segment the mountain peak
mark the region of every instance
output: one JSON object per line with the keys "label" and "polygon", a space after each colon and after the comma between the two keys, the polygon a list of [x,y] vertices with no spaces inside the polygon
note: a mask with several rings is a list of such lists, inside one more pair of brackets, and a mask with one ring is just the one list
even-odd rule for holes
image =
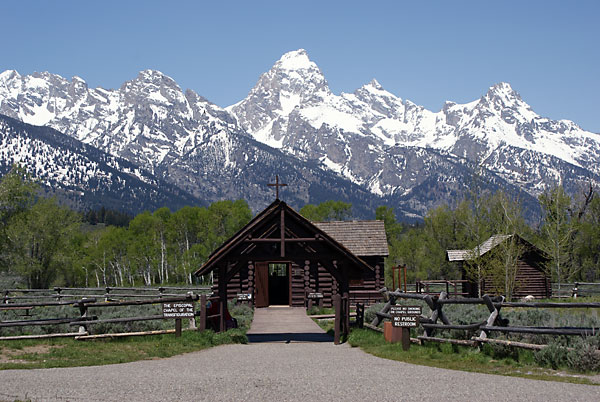
{"label": "mountain peak", "polygon": [[366,85],[378,90],[383,90],[383,88],[379,82],[374,78]]}
{"label": "mountain peak", "polygon": [[129,82],[136,83],[144,85],[151,84],[159,86],[163,86],[175,88],[180,88],[177,84],[173,79],[162,72],[158,70],[148,69],[139,72],[138,76],[133,80]]}
{"label": "mountain peak", "polygon": [[287,70],[297,70],[306,69],[317,68],[317,65],[309,59],[308,55],[305,49],[299,49],[284,54],[277,62],[274,66]]}
{"label": "mountain peak", "polygon": [[509,83],[505,82],[500,82],[490,87],[487,93],[487,96],[497,97],[498,96],[505,98],[514,98],[521,99],[519,94],[515,91]]}
{"label": "mountain peak", "polygon": [[17,79],[21,77],[19,73],[15,70],[7,70],[1,73],[0,74],[0,81],[6,81],[17,78]]}

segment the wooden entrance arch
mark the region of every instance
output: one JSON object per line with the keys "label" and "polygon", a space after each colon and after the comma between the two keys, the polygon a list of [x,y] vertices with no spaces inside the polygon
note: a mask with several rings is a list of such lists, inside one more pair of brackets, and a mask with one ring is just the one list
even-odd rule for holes
{"label": "wooden entrance arch", "polygon": [[[287,281],[288,303],[281,303],[296,306],[306,306],[309,294],[321,291],[329,306],[336,294],[349,296],[351,285],[362,292],[364,282],[368,282],[368,292],[375,292],[380,283],[380,271],[383,265],[383,254],[387,256],[387,246],[382,222],[377,223],[378,233],[378,242],[385,246],[378,257],[371,260],[378,263],[371,265],[353,253],[316,224],[307,220],[282,201],[277,199],[216,250],[211,255],[203,266],[194,273],[199,276],[213,272],[215,280],[214,289],[218,295],[221,308],[223,312],[228,298],[233,298],[242,288],[252,295],[252,299],[256,307],[268,306],[270,302],[269,281],[269,264],[284,264],[287,268]],[[225,324],[222,315],[220,329],[225,330]],[[361,235],[369,236],[368,232]],[[368,244],[366,238],[363,243]]]}

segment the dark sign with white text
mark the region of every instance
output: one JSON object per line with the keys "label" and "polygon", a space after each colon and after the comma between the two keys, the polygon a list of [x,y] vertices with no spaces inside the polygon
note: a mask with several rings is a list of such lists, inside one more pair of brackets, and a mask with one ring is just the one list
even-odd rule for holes
{"label": "dark sign with white text", "polygon": [[422,312],[421,306],[390,306],[390,313],[392,320],[392,325],[395,327],[403,327],[408,328],[413,327],[417,327],[419,323],[419,318]]}
{"label": "dark sign with white text", "polygon": [[162,304],[163,308],[163,317],[168,318],[194,318],[194,302],[167,302]]}

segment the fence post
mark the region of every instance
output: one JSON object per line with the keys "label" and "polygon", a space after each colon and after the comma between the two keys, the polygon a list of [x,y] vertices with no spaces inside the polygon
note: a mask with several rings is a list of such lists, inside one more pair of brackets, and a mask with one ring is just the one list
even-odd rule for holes
{"label": "fence post", "polygon": [[182,325],[182,319],[180,318],[176,318],[175,321],[175,337],[181,337]]}
{"label": "fence post", "polygon": [[575,282],[574,284],[574,288],[572,290],[572,296],[573,298],[577,298],[578,296],[578,284],[579,286],[578,282]]}
{"label": "fence post", "polygon": [[110,287],[106,287],[105,290],[105,302],[108,302],[109,300],[109,296],[111,289]]}
{"label": "fence post", "polygon": [[[193,330],[197,329],[195,314],[193,317],[189,319],[189,329]],[[193,303],[196,300],[198,300],[198,297],[194,295],[193,291],[190,291],[186,293]]]}
{"label": "fence post", "polygon": [[336,345],[340,344],[341,320],[342,319],[341,314],[342,313],[341,308],[341,297],[338,293],[333,296],[333,302],[335,311],[334,330],[334,344]]}
{"label": "fence post", "polygon": [[[490,315],[487,320],[486,325],[487,326],[492,326],[496,320],[499,316],[499,308],[496,308],[489,295],[483,295],[482,298],[483,299],[491,314]],[[482,330],[479,337],[483,339],[487,338],[487,333],[483,330]],[[502,297],[502,301],[504,301],[504,296],[500,296]]]}
{"label": "fence post", "polygon": [[10,291],[6,290],[4,292],[3,304],[9,304],[9,292]]}
{"label": "fence post", "polygon": [[201,302],[200,311],[200,321],[198,329],[201,332],[205,330],[206,328],[206,310],[207,298],[206,294],[202,294],[200,298],[200,304]]}
{"label": "fence post", "polygon": [[358,328],[362,329],[364,326],[364,311],[365,305],[361,303],[357,303],[356,306],[356,321]]}
{"label": "fence post", "polygon": [[349,333],[350,323],[350,301],[349,294],[348,292],[344,292],[343,297],[343,312],[344,328],[343,333],[346,337]]}
{"label": "fence post", "polygon": [[[80,317],[84,322],[87,318],[87,311],[88,309],[86,305],[85,306],[86,299],[81,299],[78,303],[77,302],[80,313]],[[87,325],[83,324],[81,326],[80,324],[78,330],[79,334],[89,333],[87,329]]]}
{"label": "fence post", "polygon": [[61,290],[63,290],[59,287],[54,287],[54,291],[56,292],[56,300],[59,301],[60,301],[61,297]]}

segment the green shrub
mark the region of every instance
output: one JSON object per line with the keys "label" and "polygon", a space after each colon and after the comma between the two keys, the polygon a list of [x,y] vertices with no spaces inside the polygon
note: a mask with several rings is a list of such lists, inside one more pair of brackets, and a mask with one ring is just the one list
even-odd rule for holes
{"label": "green shrub", "polygon": [[548,367],[555,369],[566,366],[567,362],[568,350],[564,347],[557,343],[551,342],[547,347],[543,349],[538,351],[534,353],[534,358],[537,364],[541,366]]}
{"label": "green shrub", "polygon": [[574,345],[572,350],[570,350],[567,356],[567,364],[569,368],[575,371],[581,372],[600,371],[600,352],[598,348],[600,341],[600,339],[597,335],[596,337],[582,338],[578,338]]}
{"label": "green shrub", "polygon": [[517,348],[506,345],[490,343],[487,343],[482,346],[481,351],[485,354],[495,359],[504,359],[508,358],[519,362],[519,349]]}
{"label": "green shrub", "polygon": [[364,322],[370,324],[376,317],[376,312],[379,312],[384,307],[385,303],[378,303],[373,305],[372,305],[365,309],[364,318]]}

